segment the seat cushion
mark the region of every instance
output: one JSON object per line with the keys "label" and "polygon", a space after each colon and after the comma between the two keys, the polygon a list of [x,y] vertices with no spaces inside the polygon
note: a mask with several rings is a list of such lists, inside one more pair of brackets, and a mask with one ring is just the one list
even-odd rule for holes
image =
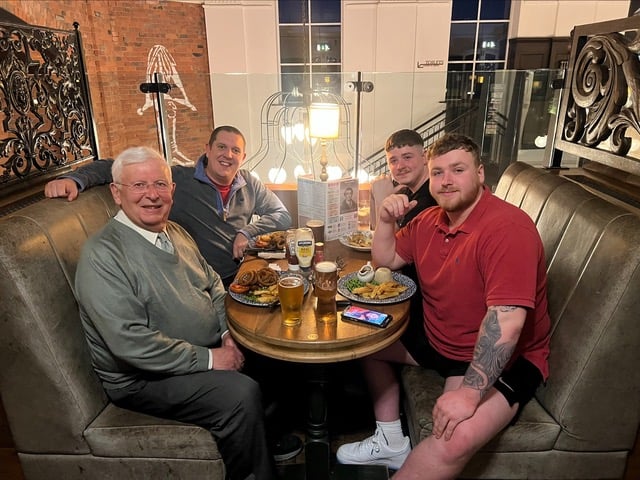
{"label": "seat cushion", "polygon": [[84,435],[93,455],[102,457],[173,458],[209,460],[221,459],[216,443],[210,433],[204,429],[197,426],[159,418],[123,409],[109,403],[93,422],[85,430]]}
{"label": "seat cushion", "polygon": [[[492,452],[508,452],[543,451],[552,449],[560,432],[560,426],[544,410],[536,400],[532,399],[524,408],[517,422],[504,430],[485,446],[481,451]],[[441,395],[444,384],[443,379],[435,371],[418,367],[404,366],[401,375],[405,398],[404,405],[413,446],[431,434],[432,428],[432,410],[436,400]]]}

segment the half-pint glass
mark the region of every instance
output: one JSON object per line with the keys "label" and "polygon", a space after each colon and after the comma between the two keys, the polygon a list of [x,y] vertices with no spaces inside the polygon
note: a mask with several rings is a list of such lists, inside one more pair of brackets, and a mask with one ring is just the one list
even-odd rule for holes
{"label": "half-pint glass", "polygon": [[304,290],[303,277],[300,275],[288,275],[283,277],[279,280],[278,287],[278,293],[282,315],[282,324],[285,326],[297,326],[301,321],[301,314],[304,295]]}

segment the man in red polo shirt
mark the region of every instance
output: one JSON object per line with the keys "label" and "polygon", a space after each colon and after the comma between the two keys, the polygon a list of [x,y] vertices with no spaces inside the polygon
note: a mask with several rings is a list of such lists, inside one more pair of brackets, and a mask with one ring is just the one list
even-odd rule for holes
{"label": "man in red polo shirt", "polygon": [[[420,479],[454,479],[478,450],[515,419],[518,412],[533,396],[538,385],[547,378],[550,328],[546,295],[546,268],[542,243],[534,224],[524,212],[494,196],[484,184],[484,170],[480,160],[478,147],[469,137],[449,133],[428,148],[429,190],[440,206],[425,211],[396,233],[395,221],[416,205],[403,194],[390,195],[382,204],[372,247],[373,262],[396,270],[410,263],[416,266],[424,311],[422,325],[416,321],[397,343],[363,360],[363,368],[373,399],[377,424],[375,434],[364,441],[343,445],[336,454],[341,463],[386,465],[398,470],[393,480]],[[445,378],[444,390],[433,408],[433,434],[411,449],[400,425],[399,386],[393,364],[411,364],[434,369]]]}

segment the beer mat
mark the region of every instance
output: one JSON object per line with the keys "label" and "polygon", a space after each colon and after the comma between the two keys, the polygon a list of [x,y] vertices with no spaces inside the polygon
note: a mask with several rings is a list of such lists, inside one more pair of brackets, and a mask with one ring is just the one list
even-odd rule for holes
{"label": "beer mat", "polygon": [[[235,300],[246,305],[254,306],[259,307],[271,307],[279,303],[279,300],[277,299],[271,302],[259,302],[255,300],[255,298],[250,295],[246,294],[240,294],[229,290],[228,294]],[[310,284],[308,280],[303,277],[304,294],[307,294],[310,288]],[[279,272],[280,277],[292,275],[292,272]]]}
{"label": "beer mat", "polygon": [[392,272],[392,279],[396,282],[409,288],[395,296],[387,298],[375,299],[367,298],[351,292],[347,287],[347,283],[352,279],[357,279],[357,271],[340,277],[338,281],[337,289],[339,294],[350,300],[361,303],[370,304],[390,304],[402,302],[410,298],[416,291],[417,287],[413,280],[406,276],[398,272]]}
{"label": "beer mat", "polygon": [[358,230],[344,235],[339,239],[340,243],[346,246],[355,250],[362,251],[371,251],[371,244],[373,236],[373,232],[369,230]]}

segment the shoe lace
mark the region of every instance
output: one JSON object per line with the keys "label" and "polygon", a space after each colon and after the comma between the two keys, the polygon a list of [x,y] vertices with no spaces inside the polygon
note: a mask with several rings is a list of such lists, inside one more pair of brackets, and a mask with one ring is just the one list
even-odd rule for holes
{"label": "shoe lace", "polygon": [[377,453],[380,453],[380,442],[379,437],[382,433],[380,429],[376,429],[375,433],[371,436],[366,439],[362,442],[361,447],[369,451],[370,455],[373,456]]}

